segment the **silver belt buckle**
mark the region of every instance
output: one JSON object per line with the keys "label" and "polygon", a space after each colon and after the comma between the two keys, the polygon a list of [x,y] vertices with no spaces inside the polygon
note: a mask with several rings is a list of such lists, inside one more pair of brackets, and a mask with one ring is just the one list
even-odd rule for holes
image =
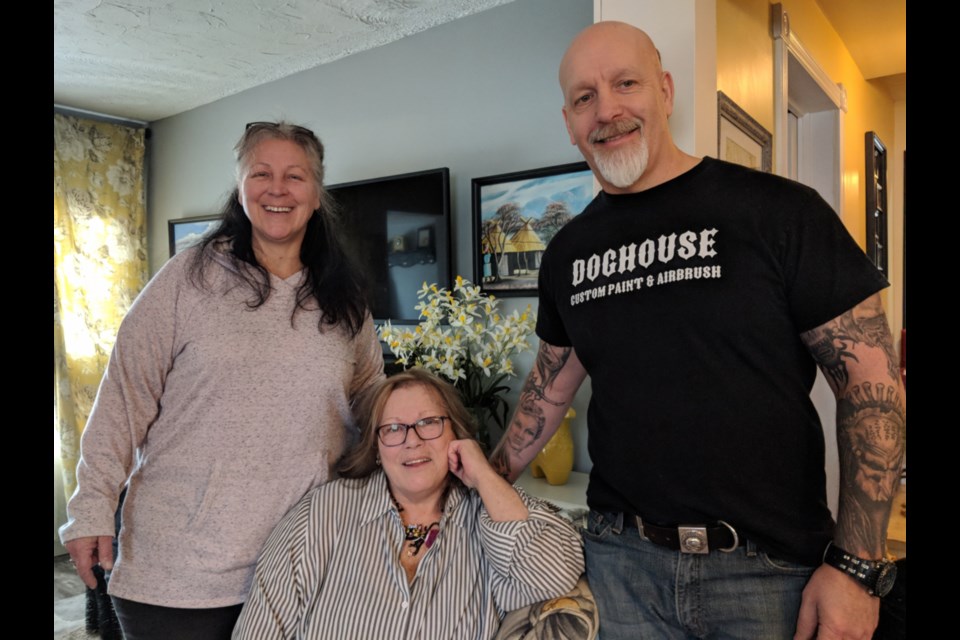
{"label": "silver belt buckle", "polygon": [[709,554],[709,549],[707,531],[706,527],[702,526],[688,526],[680,525],[678,529],[680,551],[683,553],[698,554]]}

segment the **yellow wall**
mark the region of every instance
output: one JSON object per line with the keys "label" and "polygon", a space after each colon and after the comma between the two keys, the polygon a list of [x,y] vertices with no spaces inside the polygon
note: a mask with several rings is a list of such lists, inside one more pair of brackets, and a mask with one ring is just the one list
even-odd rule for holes
{"label": "yellow wall", "polygon": [[769,131],[774,130],[774,113],[773,44],[770,36],[768,0],[717,0],[717,89],[721,90]]}
{"label": "yellow wall", "polygon": [[[813,0],[783,0],[782,4],[790,19],[791,30],[834,82],[841,83],[847,92],[847,110],[843,118],[842,143],[843,199],[843,222],[860,245],[865,244],[865,131],[875,131],[888,148],[888,184],[894,185],[892,155],[895,145],[895,117],[894,100],[880,87],[865,79],[837,33]],[[717,0],[717,88],[726,94],[770,131],[774,131],[774,113],[773,42],[769,28],[770,0]],[[901,196],[891,190],[888,194],[888,208],[896,221]],[[898,264],[902,247],[892,246],[891,266]],[[892,285],[900,284],[899,274],[892,273]]]}
{"label": "yellow wall", "polygon": [[894,274],[896,284],[889,300],[888,313],[891,325],[895,331],[895,339],[899,334],[899,329],[906,326],[903,311],[903,291],[900,285],[904,280],[905,256],[903,255],[905,218],[904,205],[904,155],[907,143],[906,106],[906,98],[895,102],[895,142],[888,150],[888,154],[892,154],[892,158],[888,158],[888,170],[893,172],[892,176],[887,176],[891,183],[895,206],[891,207],[892,218],[889,238],[892,249],[891,273]]}

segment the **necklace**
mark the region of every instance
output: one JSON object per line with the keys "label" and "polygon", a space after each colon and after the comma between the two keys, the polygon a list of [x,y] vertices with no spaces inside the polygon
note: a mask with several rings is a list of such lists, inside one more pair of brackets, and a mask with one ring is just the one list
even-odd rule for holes
{"label": "necklace", "polygon": [[[428,525],[416,524],[404,525],[405,541],[410,542],[410,547],[407,552],[408,557],[416,556],[419,552],[420,548],[425,545],[428,550],[433,545],[439,532],[439,522],[434,522]],[[392,501],[400,514],[404,509],[388,489]]]}
{"label": "necklace", "polygon": [[410,547],[407,552],[408,558],[417,555],[421,547],[425,545],[429,549],[433,544],[439,532],[439,522],[434,522],[429,525],[425,526],[421,524],[405,525],[405,540],[410,542]]}

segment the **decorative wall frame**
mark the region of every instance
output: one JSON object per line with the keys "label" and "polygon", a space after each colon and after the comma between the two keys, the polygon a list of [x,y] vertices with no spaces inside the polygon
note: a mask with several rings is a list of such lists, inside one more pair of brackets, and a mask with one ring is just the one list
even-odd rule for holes
{"label": "decorative wall frame", "polygon": [[434,237],[435,230],[433,226],[426,226],[418,229],[417,234],[417,249],[428,250],[432,250],[435,244]]}
{"label": "decorative wall frame", "polygon": [[722,91],[718,91],[718,158],[765,172],[772,172],[772,134],[727,96]]}
{"label": "decorative wall frame", "polygon": [[888,271],[887,228],[888,215],[887,202],[887,152],[886,147],[874,131],[867,131],[865,135],[866,219],[866,253],[879,270],[886,275]]}
{"label": "decorative wall frame", "polygon": [[[902,205],[903,217],[903,254],[901,280],[902,284],[902,293],[901,297],[902,301],[900,359],[900,368],[902,383],[906,390],[906,355],[907,348],[906,344],[907,324],[907,211],[907,164],[906,159],[907,153],[904,149],[903,156],[903,185],[902,189],[903,197]],[[905,470],[901,473],[905,474]]]}
{"label": "decorative wall frame", "polygon": [[220,220],[220,216],[197,216],[185,218],[169,220],[168,225],[169,248],[171,257],[201,241],[204,236],[215,229]]}
{"label": "decorative wall frame", "polygon": [[582,211],[593,198],[593,175],[586,162],[580,162],[472,179],[474,280],[485,292],[503,296],[536,296],[537,292],[539,267],[543,252],[557,231]]}

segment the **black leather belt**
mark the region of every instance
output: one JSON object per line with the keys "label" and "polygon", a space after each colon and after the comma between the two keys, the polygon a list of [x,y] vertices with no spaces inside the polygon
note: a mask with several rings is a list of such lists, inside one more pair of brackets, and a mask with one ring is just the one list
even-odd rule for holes
{"label": "black leather belt", "polygon": [[624,526],[637,527],[642,537],[658,545],[683,553],[706,554],[713,550],[728,553],[733,551],[746,541],[741,540],[733,527],[721,519],[716,526],[694,525],[680,525],[673,527],[655,525],[645,522],[638,516],[624,513]]}

